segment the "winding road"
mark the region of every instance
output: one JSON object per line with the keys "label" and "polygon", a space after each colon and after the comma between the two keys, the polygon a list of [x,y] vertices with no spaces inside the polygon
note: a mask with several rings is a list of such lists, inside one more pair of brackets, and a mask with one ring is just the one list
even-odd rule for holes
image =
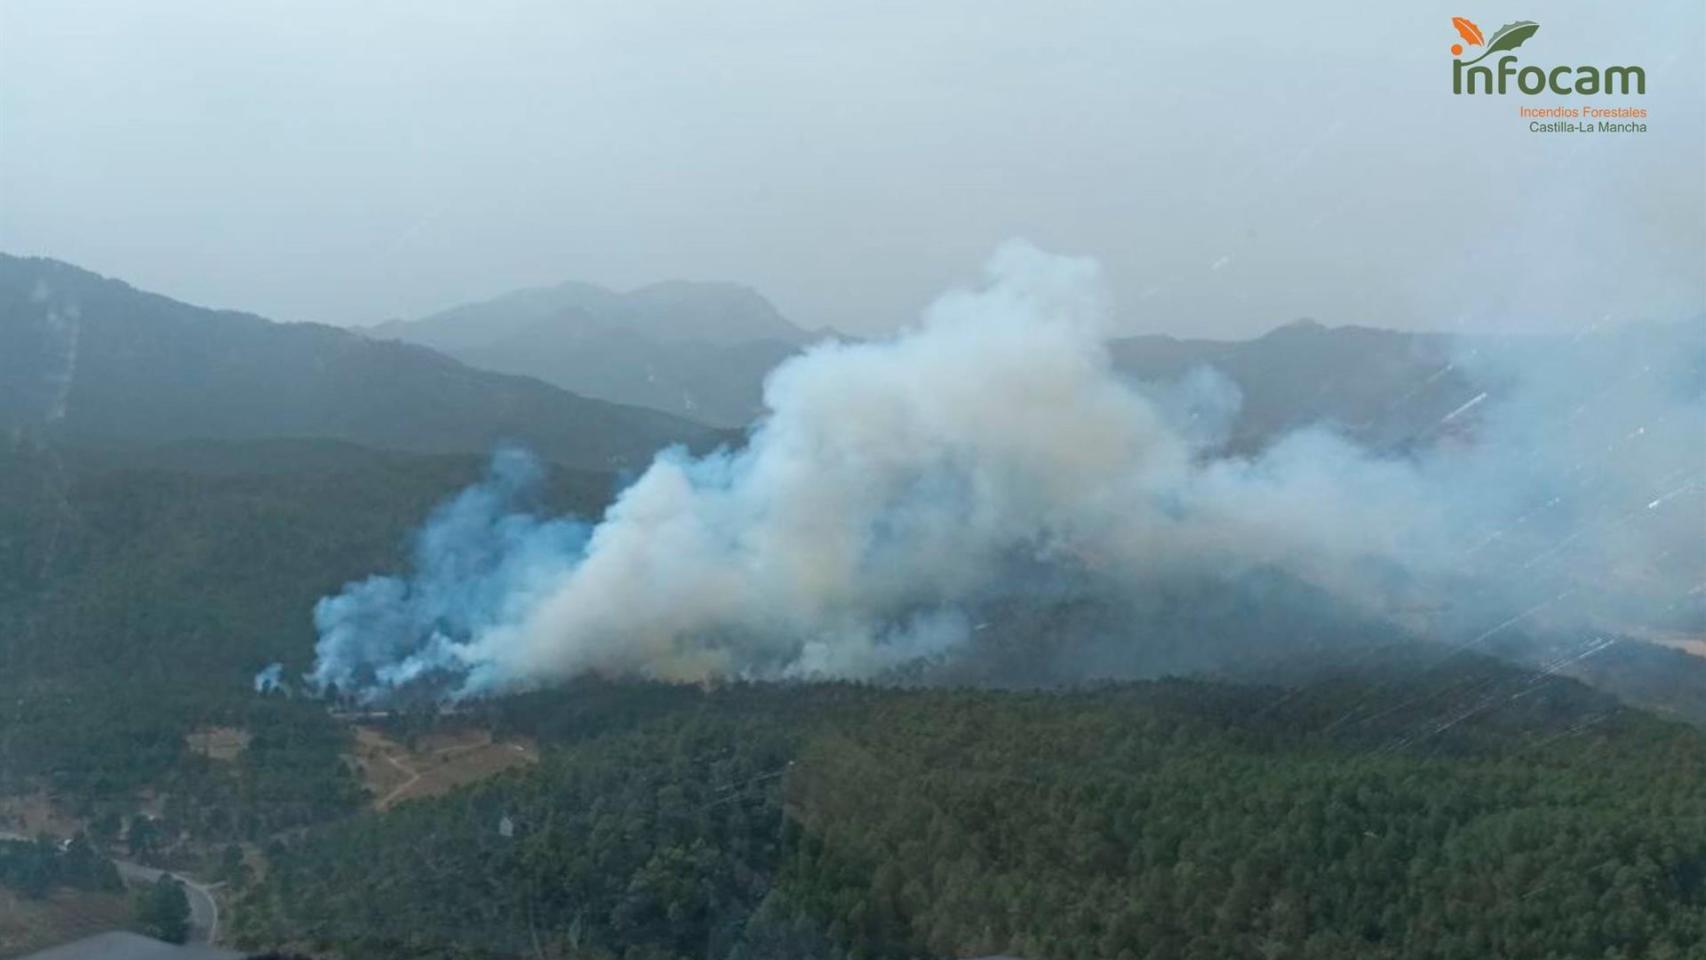
{"label": "winding road", "polygon": [[124,861],[114,860],[115,867],[126,881],[138,883],[153,883],[163,874],[169,874],[182,883],[190,906],[191,932],[187,942],[197,944],[215,944],[218,934],[219,916],[218,903],[212,892],[213,886],[205,885],[177,872],[158,869]]}
{"label": "winding road", "polygon": [[[218,935],[219,913],[217,901],[212,892],[217,885],[205,885],[178,872],[158,869],[114,858],[113,863],[122,878],[131,883],[153,883],[163,874],[169,874],[182,883],[189,903],[191,930],[187,943],[210,945],[215,943]],[[36,838],[0,830],[0,840],[33,842]]]}

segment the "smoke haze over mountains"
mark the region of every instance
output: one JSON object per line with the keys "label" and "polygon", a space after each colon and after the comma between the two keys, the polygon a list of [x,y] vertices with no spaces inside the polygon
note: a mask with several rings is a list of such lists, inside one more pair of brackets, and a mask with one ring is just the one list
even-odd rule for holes
{"label": "smoke haze over mountains", "polygon": [[1699,3],[1644,3],[1638,11],[1577,0],[1499,11],[1544,22],[1523,55],[1538,64],[1639,63],[1647,69],[1647,94],[1586,103],[1649,109],[1652,129],[1638,138],[1536,136],[1516,114],[1520,99],[1451,95],[1451,15],[1496,12],[1331,0],[1310,5],[1065,3],[1050,6],[945,0],[930,4],[780,5],[766,0],[544,3],[534,0],[247,4],[186,0],[166,8],[109,0],[8,0],[0,14],[0,249],[69,260],[196,303],[238,306],[281,320],[363,325],[573,277],[622,289],[666,277],[737,280],[765,291],[796,323],[864,335],[889,332],[995,245],[1013,234],[1100,258],[1124,313],[1121,331],[1240,338],[1297,315],[1400,329],[1569,331],[1603,316],[1646,319],[1706,303],[1702,169],[1706,164],[1706,91],[1698,68],[1706,15]]}
{"label": "smoke haze over mountains", "polygon": [[[777,368],[765,385],[766,414],[743,447],[700,457],[664,450],[595,523],[540,515],[526,505],[533,467],[522,452],[500,453],[487,480],[438,509],[415,540],[413,569],[354,583],[316,608],[320,639],[310,683],[376,700],[417,685],[454,697],[533,687],[590,672],[673,678],[877,677],[908,663],[976,656],[986,611],[1085,600],[1119,611],[1159,584],[1212,583],[1234,590],[1256,578],[1278,578],[1322,596],[1345,617],[1392,622],[1451,642],[1475,642],[1516,623],[1585,632],[1698,617],[1706,560],[1699,522],[1706,512],[1698,429],[1706,410],[1706,335],[1696,327],[1654,325],[1569,338],[1465,340],[1453,364],[1485,387],[1408,452],[1369,452],[1325,426],[1292,431],[1247,457],[1220,448],[1239,401],[1236,385],[1207,368],[1170,383],[1137,384],[1114,373],[1106,344],[1111,306],[1098,265],[1010,242],[988,262],[984,283],[942,296],[916,325],[885,341],[819,344]],[[1145,624],[1112,616],[1097,628],[1142,654]]]}
{"label": "smoke haze over mountains", "polygon": [[163,956],[595,960],[1413,960],[1706,959],[1706,2],[1465,7],[1314,0],[1304,4],[538,0],[0,0],[0,959],[90,958],[120,935]]}

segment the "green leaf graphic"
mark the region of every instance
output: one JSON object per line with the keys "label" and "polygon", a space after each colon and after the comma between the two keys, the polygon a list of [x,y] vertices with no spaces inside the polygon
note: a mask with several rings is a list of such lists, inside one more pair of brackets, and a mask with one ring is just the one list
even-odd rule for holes
{"label": "green leaf graphic", "polygon": [[1485,51],[1474,60],[1466,62],[1465,66],[1475,63],[1495,53],[1514,50],[1519,47],[1538,31],[1539,23],[1531,21],[1516,21],[1502,26],[1488,39]]}
{"label": "green leaf graphic", "polygon": [[1514,50],[1535,34],[1539,27],[1538,23],[1531,21],[1519,21],[1503,25],[1488,42],[1488,52]]}

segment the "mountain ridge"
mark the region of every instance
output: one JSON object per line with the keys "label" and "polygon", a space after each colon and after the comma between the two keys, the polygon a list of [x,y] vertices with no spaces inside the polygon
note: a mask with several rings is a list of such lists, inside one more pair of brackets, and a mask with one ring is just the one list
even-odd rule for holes
{"label": "mountain ridge", "polygon": [[[587,396],[648,407],[730,428],[744,427],[763,413],[763,381],[772,368],[822,339],[854,340],[831,331],[808,332],[783,318],[761,295],[743,286],[665,281],[622,294],[591,284],[570,281],[551,287],[530,288],[443,310],[416,320],[388,322],[362,331],[367,336],[415,342],[444,351],[475,367],[535,377]],[[1449,335],[1390,330],[1358,324],[1331,327],[1306,319],[1286,323],[1250,340],[1227,340],[1148,334],[1111,338],[1107,347],[1117,370],[1134,381],[1151,384],[1177,381],[1200,367],[1214,367],[1234,382],[1245,401],[1225,443],[1232,452],[1250,452],[1285,431],[1324,422],[1374,446],[1389,448],[1406,445],[1475,393],[1451,364],[1455,341]],[[631,298],[668,303],[676,326],[662,335],[635,319],[645,314],[623,305]],[[743,328],[728,318],[744,310],[756,318]]]}
{"label": "mountain ridge", "polygon": [[145,445],[179,440],[325,437],[389,449],[427,453],[484,453],[502,442],[522,443],[566,465],[604,470],[642,467],[657,450],[677,442],[705,448],[728,438],[707,426],[657,411],[585,397],[534,379],[477,369],[422,345],[372,340],[322,323],[280,324],[250,313],[197,307],[55,260],[0,255],[0,428],[39,433],[64,442],[103,445]]}
{"label": "mountain ridge", "polygon": [[[573,321],[600,327],[630,328],[656,339],[722,343],[765,338],[803,344],[812,335],[783,317],[769,300],[752,288],[738,283],[673,279],[648,283],[622,292],[584,281],[570,280],[553,285],[522,288],[488,298],[459,304],[415,319],[392,319],[358,331],[379,339],[410,339],[424,343],[470,344],[501,339],[519,328],[541,321]],[[465,328],[470,323],[491,323],[496,328],[474,333]],[[677,324],[685,318],[696,322],[697,329],[683,329]]]}
{"label": "mountain ridge", "polygon": [[534,377],[578,393],[610,401],[646,407],[728,428],[744,427],[761,412],[762,379],[769,370],[813,340],[813,335],[786,320],[766,298],[749,287],[731,283],[667,280],[621,292],[579,281],[523,289],[453,307],[413,320],[393,320],[359,331],[371,338],[415,343],[441,350],[475,367]]}

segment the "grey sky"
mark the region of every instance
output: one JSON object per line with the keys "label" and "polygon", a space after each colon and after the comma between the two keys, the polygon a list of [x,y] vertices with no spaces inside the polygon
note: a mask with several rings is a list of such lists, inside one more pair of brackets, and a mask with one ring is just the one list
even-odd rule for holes
{"label": "grey sky", "polygon": [[[1368,3],[1364,0],[1270,4],[959,0],[837,3],[724,0],[720,2],[101,2],[0,0],[0,250],[58,257],[192,302],[247,309],[280,319],[367,323],[571,277],[623,287],[669,277],[740,280],[761,289],[797,322],[871,332],[903,322],[945,285],[969,277],[994,245],[1013,235],[1105,263],[1128,330],[1241,336],[1305,314],[1330,323],[1486,329],[1574,326],[1608,316],[1687,316],[1706,309],[1706,8],[1696,1],[1637,5],[1529,0],[1532,6]],[[1648,95],[1591,100],[1649,109],[1647,134],[1582,136],[1531,134],[1517,107],[1583,103],[1579,98],[1450,95],[1451,15],[1472,17],[1488,32],[1510,19],[1541,22],[1522,63],[1645,66]]]}

